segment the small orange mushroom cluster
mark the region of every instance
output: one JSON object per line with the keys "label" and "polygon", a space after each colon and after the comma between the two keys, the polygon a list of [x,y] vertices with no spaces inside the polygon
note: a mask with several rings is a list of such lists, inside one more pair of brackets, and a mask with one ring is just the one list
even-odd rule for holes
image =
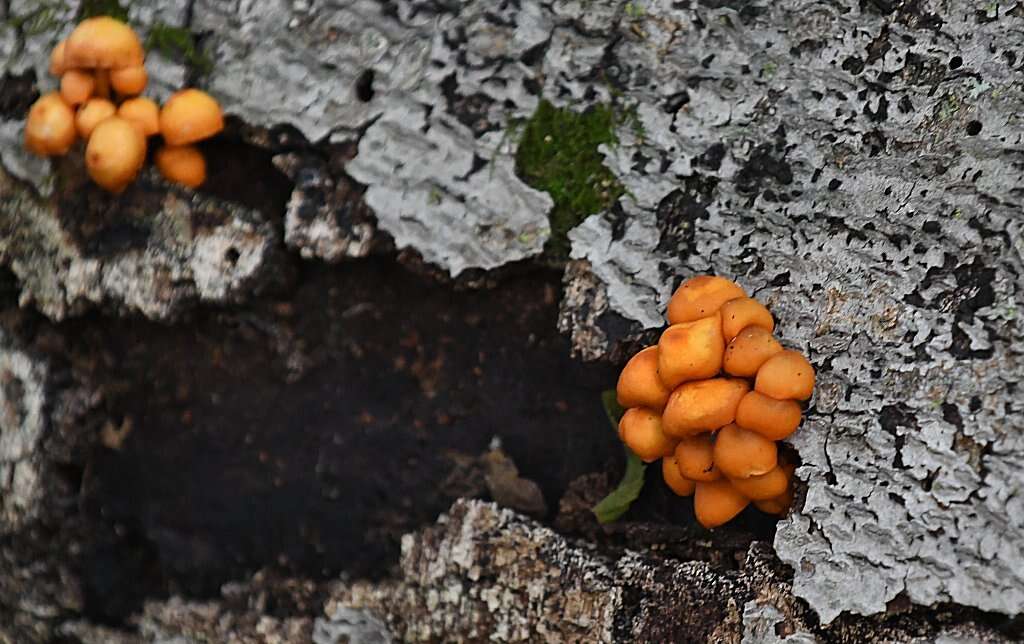
{"label": "small orange mushroom cluster", "polygon": [[667,485],[679,496],[694,496],[695,517],[707,528],[719,527],[739,514],[752,501],[761,511],[779,516],[787,511],[793,498],[792,478],[795,467],[780,454],[776,442],[793,434],[801,421],[801,403],[813,394],[815,371],[802,354],[785,348],[773,337],[774,321],[768,309],[731,280],[716,276],[698,276],[685,281],[674,294],[668,306],[669,325],[656,346],[646,347],[631,358],[621,373],[617,386],[618,403],[627,409],[619,424],[619,436],[645,463],[661,459],[663,477]]}
{"label": "small orange mushroom cluster", "polygon": [[66,154],[79,138],[86,140],[85,159],[88,173],[97,184],[110,192],[121,192],[137,175],[145,163],[148,137],[160,134],[166,143],[155,155],[156,166],[166,179],[194,188],[202,184],[206,176],[206,161],[194,144],[217,134],[224,128],[223,113],[218,103],[206,93],[195,89],[183,90],[171,96],[161,109],[152,99],[140,96],[148,82],[142,43],[132,29],[121,21],[106,16],[85,19],[51,53],[49,72],[60,79],[60,90],[42,96],[30,109],[25,128],[25,143],[28,150],[40,156],[58,156]]}

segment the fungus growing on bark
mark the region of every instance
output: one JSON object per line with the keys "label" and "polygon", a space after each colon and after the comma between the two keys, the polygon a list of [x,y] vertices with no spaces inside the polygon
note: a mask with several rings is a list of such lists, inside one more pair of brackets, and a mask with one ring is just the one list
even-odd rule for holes
{"label": "fungus growing on bark", "polygon": [[792,503],[794,466],[781,460],[776,442],[794,433],[801,420],[801,402],[813,395],[814,369],[800,353],[785,349],[773,336],[774,320],[770,312],[730,280],[715,276],[698,276],[684,282],[673,295],[668,310],[669,327],[662,333],[657,347],[647,347],[629,361],[619,378],[618,401],[628,409],[620,424],[620,437],[637,456],[648,462],[662,457],[663,477],[669,487],[683,497],[693,492],[696,519],[709,529],[731,520],[752,501],[763,513],[784,514]]}
{"label": "fungus growing on bark", "polygon": [[171,96],[161,110],[159,120],[161,133],[167,144],[177,146],[198,142],[213,136],[224,128],[223,113],[217,101],[203,91],[195,89],[187,89],[178,92]]}
{"label": "fungus growing on bark", "polygon": [[113,103],[108,100],[100,98],[92,98],[80,107],[75,116],[75,123],[77,132],[80,137],[84,139],[88,139],[97,125],[104,120],[114,115],[118,111]]}
{"label": "fungus growing on bark", "polygon": [[74,114],[58,93],[50,93],[39,98],[30,109],[25,128],[25,143],[28,150],[40,156],[64,155],[76,141],[76,134]]}
{"label": "fungus growing on bark", "polygon": [[112,116],[98,124],[92,133],[85,151],[86,166],[90,176],[97,184],[111,192],[120,192],[133,180],[144,163],[146,155],[146,140],[138,128],[127,120],[117,116]]}
{"label": "fungus growing on bark", "polygon": [[49,63],[49,73],[54,76],[59,77],[63,75],[66,69],[64,62],[65,41],[62,41],[52,50]]}
{"label": "fungus growing on bark", "polygon": [[69,69],[118,69],[143,65],[144,53],[141,41],[132,29],[123,22],[106,16],[84,19],[64,42],[64,68]]}
{"label": "fungus growing on bark", "polygon": [[114,90],[123,96],[132,96],[140,94],[146,87],[148,80],[148,75],[143,65],[134,66],[111,70],[109,73],[110,83]]}
{"label": "fungus growing on bark", "polygon": [[77,105],[85,102],[92,96],[95,88],[95,79],[92,73],[85,71],[72,69],[65,72],[61,78],[60,89],[61,96],[65,102],[71,105]]}
{"label": "fungus growing on bark", "polygon": [[144,136],[148,137],[159,133],[159,106],[152,100],[145,97],[136,97],[123,102],[117,110],[118,115],[136,124],[141,130]]}
{"label": "fungus growing on bark", "polygon": [[203,156],[198,149],[193,146],[166,146],[158,150],[155,156],[155,162],[158,169],[163,176],[169,180],[193,188],[199,187],[206,179],[206,164]]}

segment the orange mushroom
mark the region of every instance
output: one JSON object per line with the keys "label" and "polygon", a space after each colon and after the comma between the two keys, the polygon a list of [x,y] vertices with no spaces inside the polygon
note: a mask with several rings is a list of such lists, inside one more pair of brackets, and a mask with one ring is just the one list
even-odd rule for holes
{"label": "orange mushroom", "polygon": [[798,352],[790,350],[785,350],[768,359],[758,370],[755,382],[755,390],[773,398],[781,400],[788,399],[805,400],[811,397],[815,382],[815,373],[813,368],[804,356]]}
{"label": "orange mushroom", "polygon": [[120,192],[133,180],[144,163],[146,155],[146,140],[138,128],[127,120],[115,115],[99,123],[93,131],[88,143],[85,154],[86,166],[90,176],[97,184],[111,192]]}
{"label": "orange mushroom", "polygon": [[737,407],[741,399],[749,390],[749,384],[745,380],[726,378],[711,379],[685,383],[673,391],[663,413],[664,433],[677,438],[681,438],[717,429],[734,421]]}
{"label": "orange mushroom", "polygon": [[148,76],[144,66],[140,65],[110,70],[110,82],[113,89],[123,96],[132,96],[140,94],[146,87],[148,80]]}
{"label": "orange mushroom", "polygon": [[102,16],[83,20],[66,40],[64,50],[64,64],[67,69],[117,69],[143,65],[144,51],[138,36],[127,24],[110,17]]}
{"label": "orange mushroom", "polygon": [[64,62],[65,41],[62,41],[52,50],[49,63],[49,73],[54,76],[59,77],[65,73],[66,69]]}
{"label": "orange mushroom", "polygon": [[696,482],[683,477],[677,464],[677,459],[673,456],[667,456],[662,459],[662,472],[664,481],[673,492],[678,495],[683,497],[690,496],[694,493]]}
{"label": "orange mushroom", "polygon": [[155,162],[158,169],[166,179],[193,188],[199,187],[206,180],[206,162],[200,151],[193,146],[166,146],[158,150],[155,156]]}
{"label": "orange mushroom", "polygon": [[690,480],[708,482],[721,478],[721,472],[715,465],[713,457],[713,442],[709,433],[703,433],[681,439],[674,452],[675,459],[681,475]]}
{"label": "orange mushroom", "polygon": [[701,275],[689,279],[682,283],[673,295],[668,305],[668,320],[670,324],[676,324],[693,321],[714,314],[729,300],[746,296],[745,291],[734,282],[721,276]]}
{"label": "orange mushroom", "polygon": [[616,390],[618,403],[624,407],[646,407],[660,412],[664,408],[670,394],[669,389],[665,387],[658,375],[658,346],[651,346],[640,351],[631,358],[623,369],[618,380]]}
{"label": "orange mushroom", "polygon": [[741,297],[729,301],[722,305],[720,312],[722,316],[723,334],[727,342],[732,340],[745,328],[752,326],[766,329],[770,334],[774,328],[774,321],[772,315],[765,306],[752,297]]}
{"label": "orange mushroom", "polygon": [[215,135],[223,129],[224,125],[222,109],[217,101],[203,91],[195,89],[187,89],[176,93],[170,97],[160,112],[160,130],[166,142],[170,145],[183,145],[200,141]]}
{"label": "orange mushroom", "polygon": [[717,527],[731,520],[747,507],[749,500],[732,485],[728,480],[723,478],[712,482],[698,482],[695,487],[694,500],[694,507],[696,518],[704,527],[709,529]]}
{"label": "orange mushroom", "polygon": [[737,409],[735,422],[743,428],[754,431],[771,440],[781,440],[792,434],[800,424],[802,417],[800,405],[792,400],[777,400],[756,391],[750,391],[741,400]]}
{"label": "orange mushroom", "polygon": [[159,133],[159,107],[153,100],[145,97],[136,97],[123,102],[118,109],[118,115],[136,124],[141,130],[144,136],[148,137]]}
{"label": "orange mushroom", "polygon": [[88,139],[97,125],[104,120],[112,116],[117,112],[117,108],[109,100],[100,98],[91,98],[78,109],[75,118],[75,124],[78,135],[84,139]]}
{"label": "orange mushroom", "polygon": [[95,78],[91,72],[74,69],[65,72],[61,78],[60,89],[61,95],[65,102],[71,105],[77,105],[86,102],[93,94],[95,87]]}
{"label": "orange mushroom", "polygon": [[663,457],[672,455],[675,447],[675,441],[663,434],[661,417],[656,413],[650,410],[642,408],[633,408],[626,411],[620,420],[619,427],[619,434],[625,444],[642,460],[648,463]]}
{"label": "orange mushroom", "polygon": [[658,346],[658,374],[665,386],[671,389],[685,382],[710,378],[718,374],[721,370],[725,346],[722,334],[720,315],[715,314],[695,321],[672,325],[662,333]]}
{"label": "orange mushroom", "polygon": [[95,81],[94,96],[109,99],[111,95],[110,70],[99,69],[94,72]]}
{"label": "orange mushroom", "polygon": [[738,478],[729,480],[737,490],[751,500],[769,500],[780,496],[785,493],[789,484],[789,478],[781,466],[777,466],[765,474],[752,476],[747,478]]}
{"label": "orange mushroom", "polygon": [[25,144],[28,150],[40,156],[64,155],[76,141],[76,135],[74,114],[58,93],[53,92],[40,97],[30,109],[25,126]]}
{"label": "orange mushroom", "polygon": [[729,424],[718,431],[714,445],[713,457],[716,465],[729,479],[739,479],[767,474],[778,465],[777,447],[775,442],[765,438],[759,434],[743,428],[735,424]]}
{"label": "orange mushroom", "polygon": [[723,360],[723,368],[725,372],[735,376],[746,377],[753,377],[764,362],[774,355],[783,351],[782,345],[772,336],[770,331],[760,326],[750,326],[740,331],[728,344],[725,350]]}
{"label": "orange mushroom", "polygon": [[794,499],[794,490],[792,485],[789,485],[784,493],[771,499],[754,501],[756,507],[764,513],[781,516],[785,514],[791,506]]}

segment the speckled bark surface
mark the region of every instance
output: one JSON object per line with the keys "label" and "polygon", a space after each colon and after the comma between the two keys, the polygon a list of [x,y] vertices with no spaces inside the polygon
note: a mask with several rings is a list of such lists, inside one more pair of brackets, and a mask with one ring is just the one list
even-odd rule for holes
{"label": "speckled bark surface", "polygon": [[[549,200],[513,175],[514,124],[529,116],[541,96],[577,110],[601,101],[633,109],[641,127],[622,127],[618,144],[601,151],[628,193],[611,211],[594,214],[570,232],[573,260],[567,267],[559,325],[586,359],[604,359],[654,332],[677,279],[701,272],[728,274],[770,306],[784,342],[809,354],[820,377],[804,426],[791,441],[801,454],[804,489],[795,512],[779,525],[773,549],[794,570],[793,589],[826,624],[848,613],[872,615],[904,597],[919,605],[950,603],[1013,616],[1024,604],[1024,402],[1024,156],[1024,4],[855,0],[573,2],[465,3],[457,7],[420,1],[315,3],[196,0],[188,3],[132,2],[132,17],[141,24],[183,25],[202,38],[218,65],[206,78],[178,62],[154,58],[151,71],[162,93],[192,78],[218,96],[228,111],[265,134],[286,127],[298,144],[265,136],[293,191],[282,220],[214,197],[168,192],[154,181],[141,187],[124,219],[76,219],[79,209],[105,210],[96,197],[61,205],[74,166],[42,164],[15,149],[25,105],[0,103],[0,262],[18,278],[22,302],[56,320],[94,308],[171,320],[201,301],[229,306],[244,301],[286,263],[281,248],[333,262],[365,255],[381,242],[378,230],[447,274],[494,268],[537,256],[546,241]],[[31,13],[33,2],[0,1],[0,75],[46,92],[45,53],[67,28],[33,30],[10,20]],[[21,455],[33,434],[20,411],[3,422],[5,453]],[[8,371],[30,384],[46,376],[23,362],[17,347],[7,354]],[[774,613],[756,610],[749,597],[735,606],[736,618],[770,624]],[[331,147],[345,142],[359,153],[333,166]],[[52,18],[62,25],[79,7],[73,0]]]}

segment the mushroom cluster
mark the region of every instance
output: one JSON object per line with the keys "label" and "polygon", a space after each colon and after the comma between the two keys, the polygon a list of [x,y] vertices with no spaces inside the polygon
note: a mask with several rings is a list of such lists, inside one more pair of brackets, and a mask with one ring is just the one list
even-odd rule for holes
{"label": "mushroom cluster", "polygon": [[200,90],[186,89],[171,96],[161,109],[152,99],[141,96],[149,79],[144,64],[145,53],[141,41],[131,28],[119,20],[104,16],[85,19],[51,52],[49,72],[60,79],[60,90],[43,95],[30,109],[25,128],[25,143],[28,150],[40,156],[66,155],[79,138],[84,139],[86,168],[93,181],[108,191],[121,192],[137,175],[145,163],[148,138],[160,134],[165,144],[154,154],[157,168],[167,180],[195,188],[206,180],[205,158],[193,144],[218,134],[224,126],[222,109],[214,99]]}
{"label": "mushroom cluster", "polygon": [[802,420],[801,402],[811,398],[815,381],[814,369],[801,353],[785,349],[773,336],[774,320],[767,308],[730,280],[717,276],[698,276],[685,281],[673,295],[668,307],[668,326],[657,345],[645,348],[631,358],[621,373],[616,390],[619,403],[627,409],[619,424],[620,439],[646,463],[661,459],[664,482],[678,495],[694,497],[695,516],[702,525],[710,529],[730,521],[752,502],[762,511],[776,516],[786,513],[792,501],[794,464],[787,461],[775,443],[793,434]]}

